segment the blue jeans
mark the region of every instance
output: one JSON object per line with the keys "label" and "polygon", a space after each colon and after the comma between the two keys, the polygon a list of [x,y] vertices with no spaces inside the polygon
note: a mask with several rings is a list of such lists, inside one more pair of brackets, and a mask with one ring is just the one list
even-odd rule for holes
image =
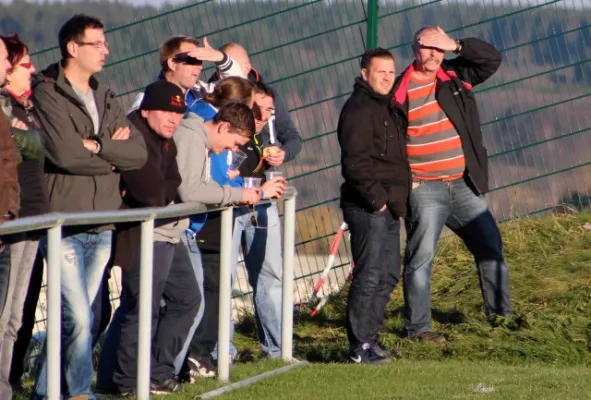
{"label": "blue jeans", "polygon": [[479,195],[462,178],[451,182],[437,181],[420,182],[419,186],[412,190],[409,201],[410,205],[409,215],[406,221],[407,243],[405,255],[404,288],[405,307],[404,313],[407,335],[412,336],[431,330],[431,287],[432,265],[441,231],[445,225],[461,238],[475,258],[486,315],[496,315],[511,316],[511,307],[508,268],[504,258],[502,239],[497,224],[489,210],[487,202],[483,196]]}
{"label": "blue jeans", "polygon": [[281,355],[282,298],[282,282],[283,264],[280,220],[278,210],[275,203],[256,206],[255,211],[259,228],[254,227],[251,222],[251,214],[248,208],[240,208],[235,210],[235,223],[233,237],[233,282],[236,282],[236,271],[238,260],[238,248],[242,246],[245,266],[248,274],[248,281],[254,292],[254,304],[258,335],[263,351],[268,357],[275,358]]}
{"label": "blue jeans", "polygon": [[[61,349],[62,359],[62,378],[66,385],[66,392],[63,397],[71,397],[81,395],[87,395],[90,400],[96,398],[91,390],[93,375],[92,342],[91,328],[92,318],[91,305],[96,295],[103,277],[104,270],[110,258],[111,250],[112,231],[108,231],[97,234],[91,233],[82,233],[63,238],[61,244],[61,273],[62,345]],[[40,358],[33,397],[47,397],[47,375],[46,348]],[[47,257],[47,239],[42,237],[40,245],[43,254]]]}
{"label": "blue jeans", "polygon": [[379,333],[383,326],[386,307],[392,292],[400,278],[400,221],[387,210],[380,212],[371,213],[356,207],[348,207],[343,209],[344,220],[350,228],[352,257],[355,262],[352,281],[348,296],[346,320],[347,333],[351,349],[359,348],[364,344],[373,344],[379,340]]}

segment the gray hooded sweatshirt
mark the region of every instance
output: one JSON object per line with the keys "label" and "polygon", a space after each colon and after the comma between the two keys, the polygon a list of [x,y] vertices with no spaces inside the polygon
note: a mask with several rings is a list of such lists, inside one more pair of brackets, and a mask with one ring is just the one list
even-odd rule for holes
{"label": "gray hooded sweatshirt", "polygon": [[185,116],[173,136],[177,149],[177,161],[179,172],[182,178],[182,182],[178,189],[178,193],[182,202],[200,202],[205,204],[222,206],[241,201],[243,189],[220,185],[211,179],[210,172],[210,145],[207,131],[202,118],[189,111]]}

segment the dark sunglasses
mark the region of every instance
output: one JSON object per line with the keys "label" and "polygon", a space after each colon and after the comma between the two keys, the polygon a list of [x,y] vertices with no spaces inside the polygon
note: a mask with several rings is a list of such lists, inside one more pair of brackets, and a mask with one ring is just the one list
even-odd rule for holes
{"label": "dark sunglasses", "polygon": [[31,68],[33,64],[30,62],[26,63],[20,63],[19,65],[23,67],[23,68],[30,69],[31,69]]}
{"label": "dark sunglasses", "polygon": [[181,53],[176,55],[172,60],[178,63],[183,63],[189,65],[202,65],[203,61],[198,59],[194,57],[189,56],[187,53]]}

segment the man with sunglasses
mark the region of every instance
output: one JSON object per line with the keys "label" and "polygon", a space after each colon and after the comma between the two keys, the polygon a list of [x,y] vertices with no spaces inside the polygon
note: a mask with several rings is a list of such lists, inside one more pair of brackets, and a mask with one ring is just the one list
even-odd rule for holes
{"label": "man with sunglasses", "polygon": [[[487,316],[494,320],[512,315],[508,271],[504,256],[501,235],[484,197],[488,189],[488,162],[476,103],[472,88],[490,78],[501,65],[502,55],[491,45],[477,38],[452,39],[439,27],[426,26],[417,31],[412,48],[416,59],[396,81],[392,102],[402,111],[407,134],[407,154],[413,180],[406,223],[407,241],[405,254],[404,287],[405,306],[404,315],[407,336],[418,340],[445,342],[445,337],[431,330],[431,279],[432,265],[438,240],[443,227],[447,226],[463,240],[475,258]],[[444,61],[445,52],[453,52],[459,56]]]}
{"label": "man with sunglasses", "polygon": [[[45,171],[49,194],[50,210],[56,212],[86,212],[115,210],[121,207],[121,196],[118,189],[121,171],[140,169],[147,160],[146,145],[141,135],[131,132],[121,108],[113,93],[97,81],[94,75],[102,70],[109,52],[102,24],[98,19],[84,15],[75,15],[64,24],[59,32],[59,43],[62,60],[50,66],[41,73],[40,81],[34,89],[32,98],[41,124],[46,153]],[[91,388],[93,373],[91,322],[92,318],[91,305],[98,291],[111,251],[113,225],[70,227],[64,230],[61,244],[62,308],[62,373],[65,383],[65,398],[94,398]],[[33,398],[47,396],[47,365],[44,351],[40,361]],[[40,245],[42,252],[47,256],[47,240],[42,237]]]}
{"label": "man with sunglasses", "polygon": [[[237,76],[241,75],[240,65],[236,63],[225,53],[210,46],[206,37],[203,41],[203,46],[193,37],[176,35],[170,38],[163,43],[160,48],[159,60],[162,69],[159,78],[176,84],[183,90],[188,111],[200,96],[201,88],[210,93],[216,82],[208,83],[204,82],[199,79],[203,66],[203,61],[214,62],[222,77]],[[134,100],[130,112],[137,109],[142,101],[143,93],[139,93]]]}

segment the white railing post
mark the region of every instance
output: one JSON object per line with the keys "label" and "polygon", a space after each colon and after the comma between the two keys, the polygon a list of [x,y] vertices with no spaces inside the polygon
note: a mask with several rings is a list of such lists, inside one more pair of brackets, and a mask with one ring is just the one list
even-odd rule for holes
{"label": "white railing post", "polygon": [[61,359],[60,355],[61,345],[61,239],[61,232],[62,226],[60,224],[47,230],[47,246],[48,250],[47,259],[47,324],[46,332],[47,354],[47,396],[48,400],[59,400],[61,397]]}
{"label": "white railing post", "polygon": [[139,309],[138,338],[137,360],[138,364],[137,371],[137,400],[147,400],[150,396],[150,376],[151,344],[151,320],[153,269],[153,242],[154,218],[141,222],[141,244]]}
{"label": "white railing post", "polygon": [[285,200],[284,205],[284,221],[283,244],[283,265],[282,288],[282,342],[281,355],[283,360],[288,362],[292,360],[293,341],[293,296],[294,274],[295,233],[295,223],[296,195]]}
{"label": "white railing post", "polygon": [[229,352],[230,350],[230,334],[231,312],[231,265],[232,259],[233,207],[228,207],[221,212],[221,243],[220,266],[220,275],[219,306],[217,359],[218,363],[218,379],[223,382],[229,382],[230,362]]}

